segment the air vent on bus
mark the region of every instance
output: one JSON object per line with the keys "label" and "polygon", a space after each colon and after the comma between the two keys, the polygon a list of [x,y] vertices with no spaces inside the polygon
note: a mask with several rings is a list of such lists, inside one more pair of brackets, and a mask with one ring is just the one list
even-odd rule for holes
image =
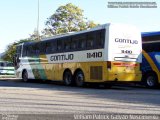
{"label": "air vent on bus", "polygon": [[103,69],[102,71],[102,66],[91,66],[90,69],[90,79],[97,80],[102,80],[102,75]]}

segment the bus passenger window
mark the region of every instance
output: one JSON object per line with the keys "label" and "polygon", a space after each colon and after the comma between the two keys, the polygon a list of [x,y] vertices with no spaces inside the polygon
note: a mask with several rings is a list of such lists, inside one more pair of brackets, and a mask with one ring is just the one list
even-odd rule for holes
{"label": "bus passenger window", "polygon": [[83,35],[79,36],[78,40],[79,44],[78,48],[80,49],[84,49],[82,50],[86,49],[86,35],[84,34],[85,35],[81,34]]}
{"label": "bus passenger window", "polygon": [[35,54],[35,50],[33,45],[31,45],[27,48],[30,48],[27,50],[29,50],[28,54],[29,56],[33,56]]}
{"label": "bus passenger window", "polygon": [[72,39],[71,44],[71,49],[73,50],[77,49],[77,40],[76,39]]}
{"label": "bus passenger window", "polygon": [[51,44],[51,42],[47,42],[46,45],[46,51],[45,49],[46,53],[50,53],[52,49]]}
{"label": "bus passenger window", "polygon": [[89,33],[87,36],[87,48],[93,48],[94,47],[94,43],[95,37],[94,33],[89,34],[91,33]]}
{"label": "bus passenger window", "polygon": [[63,50],[63,41],[61,40],[57,40],[57,50],[59,51]]}
{"label": "bus passenger window", "polygon": [[104,32],[106,31],[102,30],[101,31],[97,31],[96,36],[96,45],[99,49],[100,48],[104,46],[105,35]]}
{"label": "bus passenger window", "polygon": [[44,42],[40,43],[39,46],[40,54],[44,54],[45,52],[46,43]]}
{"label": "bus passenger window", "polygon": [[26,56],[29,56],[29,48],[30,47],[26,46],[26,55],[24,54]]}
{"label": "bus passenger window", "polygon": [[57,41],[52,41],[51,46],[51,51],[54,52],[57,50]]}
{"label": "bus passenger window", "polygon": [[22,56],[24,57],[27,56],[27,46],[23,46],[23,52]]}
{"label": "bus passenger window", "polygon": [[39,55],[40,51],[40,44],[36,44],[33,46],[34,52],[33,54],[35,54],[35,56]]}
{"label": "bus passenger window", "polygon": [[66,50],[70,50],[71,46],[71,40],[69,39],[65,41],[64,42],[64,49]]}

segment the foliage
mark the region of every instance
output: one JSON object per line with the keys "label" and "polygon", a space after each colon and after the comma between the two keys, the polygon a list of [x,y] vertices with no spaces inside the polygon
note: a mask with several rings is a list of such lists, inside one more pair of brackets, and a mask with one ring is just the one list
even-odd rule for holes
{"label": "foliage", "polygon": [[41,39],[41,35],[39,34],[39,30],[38,32],[36,28],[31,35],[30,33],[30,38],[28,38],[34,41],[35,40],[40,40]]}
{"label": "foliage", "polygon": [[2,59],[6,61],[12,61],[13,57],[15,54],[16,50],[16,46],[19,44],[26,42],[33,41],[29,39],[23,39],[17,42],[11,43],[13,44],[8,45],[5,53],[3,57],[2,55]]}
{"label": "foliage", "polygon": [[87,21],[87,18],[84,18],[83,14],[83,10],[82,10],[76,6],[71,3],[69,3],[63,6],[60,6],[56,11],[51,17],[47,19],[46,24],[47,27],[42,31],[43,34],[47,36],[51,36],[56,34],[67,33],[65,32],[80,31],[86,29],[95,27],[97,25],[92,21]]}
{"label": "foliage", "polygon": [[[52,16],[51,14],[51,17],[47,19],[46,23],[46,27],[42,32],[43,36],[48,37],[48,36],[52,36],[56,34],[67,33],[67,32],[78,31],[84,30],[90,28],[92,28],[96,26],[96,24],[92,21],[86,20],[88,19],[83,16],[83,10],[82,10],[78,7],[72,4],[73,3],[69,3],[63,6],[60,6]],[[21,43],[36,40],[38,40],[42,38],[37,30],[34,30],[33,34],[30,35],[30,38],[26,39],[23,39],[17,42],[15,42],[7,46],[7,48],[5,54],[2,58],[7,61],[12,61],[13,56],[15,53],[16,49],[16,45],[20,44]]]}

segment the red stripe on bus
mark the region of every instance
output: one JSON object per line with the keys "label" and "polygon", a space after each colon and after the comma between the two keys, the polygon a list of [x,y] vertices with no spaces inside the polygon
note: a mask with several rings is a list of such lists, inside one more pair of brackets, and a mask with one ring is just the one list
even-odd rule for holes
{"label": "red stripe on bus", "polygon": [[112,63],[115,65],[122,65],[122,63]]}

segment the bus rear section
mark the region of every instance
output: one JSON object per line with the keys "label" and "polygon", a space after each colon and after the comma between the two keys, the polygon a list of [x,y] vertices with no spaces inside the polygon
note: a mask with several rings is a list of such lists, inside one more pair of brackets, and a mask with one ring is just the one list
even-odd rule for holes
{"label": "bus rear section", "polygon": [[135,27],[130,25],[117,25],[111,24],[108,29],[109,29],[107,35],[108,33],[108,40],[106,40],[105,47],[106,57],[105,55],[105,60],[107,64],[106,69],[106,77],[105,77],[108,81],[127,82],[137,82],[141,81],[141,77],[142,75],[140,69],[140,64],[142,60],[142,56],[141,52],[142,52],[141,38],[141,34],[139,30]]}

